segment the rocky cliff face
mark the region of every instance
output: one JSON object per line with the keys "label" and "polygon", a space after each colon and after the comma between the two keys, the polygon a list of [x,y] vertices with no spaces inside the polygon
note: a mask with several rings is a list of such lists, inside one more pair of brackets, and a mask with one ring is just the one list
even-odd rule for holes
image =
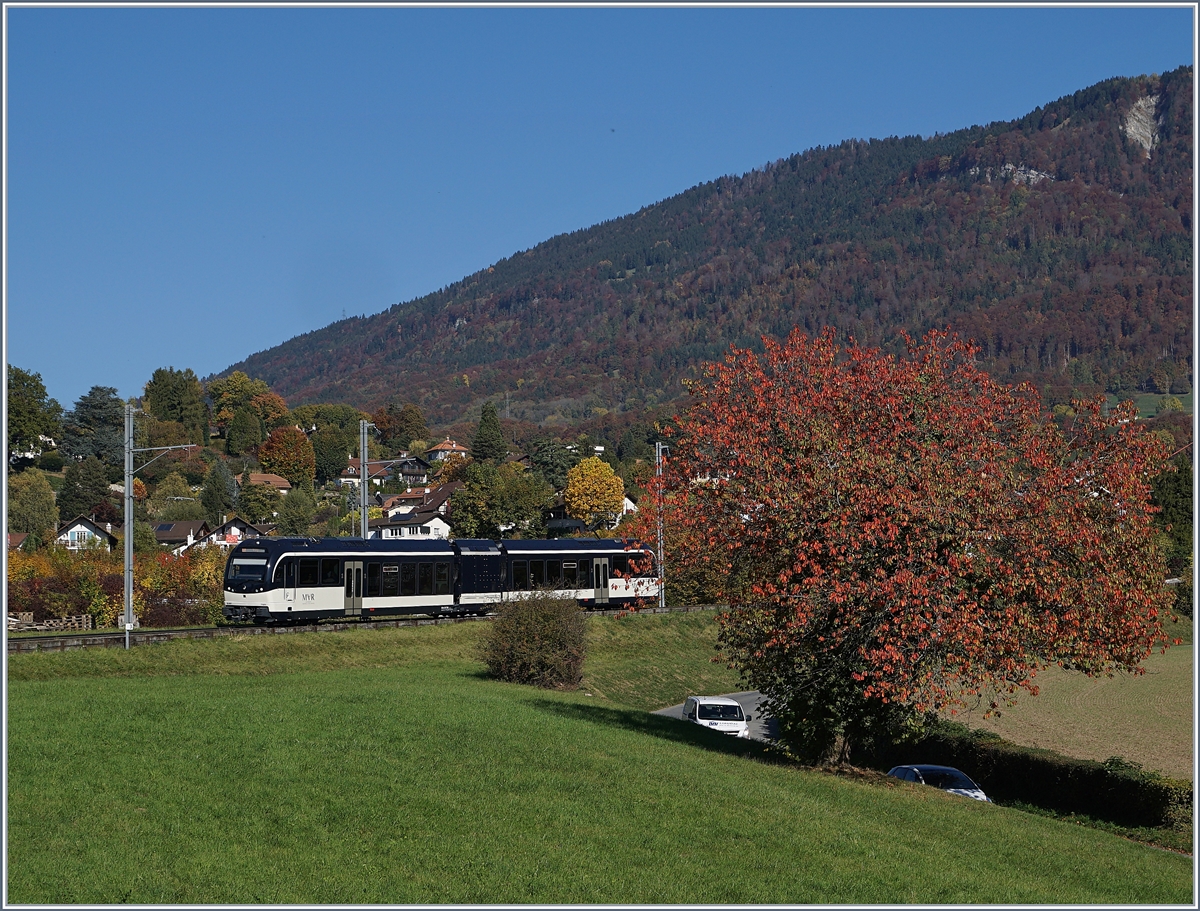
{"label": "rocky cliff face", "polygon": [[1139,99],[1132,105],[1123,123],[1123,129],[1126,135],[1144,149],[1148,158],[1158,139],[1156,113],[1159,96],[1148,96]]}

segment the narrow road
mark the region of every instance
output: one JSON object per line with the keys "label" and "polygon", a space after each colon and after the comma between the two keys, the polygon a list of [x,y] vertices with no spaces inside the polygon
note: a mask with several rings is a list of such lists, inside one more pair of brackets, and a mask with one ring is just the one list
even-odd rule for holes
{"label": "narrow road", "polygon": [[[769,743],[777,738],[778,729],[775,720],[760,712],[759,707],[763,697],[756,691],[720,694],[736,700],[750,719],[749,726],[750,738]],[[683,705],[679,704],[658,710],[653,713],[682,720]]]}

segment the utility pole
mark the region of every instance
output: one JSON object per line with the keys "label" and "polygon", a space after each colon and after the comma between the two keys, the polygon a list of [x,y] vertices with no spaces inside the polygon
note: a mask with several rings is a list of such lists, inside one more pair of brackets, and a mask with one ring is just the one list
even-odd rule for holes
{"label": "utility pole", "polygon": [[140,467],[146,466],[169,450],[197,448],[192,444],[134,449],[134,407],[130,404],[125,405],[124,500],[124,608],[125,648],[129,650],[131,633],[135,623],[133,608],[133,552],[134,522],[133,499],[133,457],[135,453],[157,451],[161,454]]}
{"label": "utility pole", "polygon": [[[657,555],[659,571],[659,607],[665,609],[665,572],[663,564],[664,557],[663,505],[662,500],[664,495],[661,486],[661,481],[659,479],[657,493],[658,500],[657,507]],[[661,479],[664,454],[668,451],[669,447],[660,442],[655,442],[656,478]]]}
{"label": "utility pole", "polygon": [[134,540],[133,485],[133,406],[126,403],[124,432],[125,438],[124,467],[124,611],[125,645],[127,651],[130,647],[130,637],[133,626],[133,549]]}
{"label": "utility pole", "polygon": [[369,476],[368,459],[368,428],[375,428],[375,424],[365,420],[360,420],[360,533],[364,541],[368,539],[368,492],[367,488]]}

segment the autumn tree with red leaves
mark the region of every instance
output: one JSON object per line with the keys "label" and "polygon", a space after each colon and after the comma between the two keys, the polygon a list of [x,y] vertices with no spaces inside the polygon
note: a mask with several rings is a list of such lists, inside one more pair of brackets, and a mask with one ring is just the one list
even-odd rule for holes
{"label": "autumn tree with red leaves", "polygon": [[735,349],[691,389],[696,402],[670,430],[671,458],[641,520],[653,525],[659,501],[672,539],[684,544],[667,558],[686,573],[715,575],[731,608],[720,617],[720,645],[727,659],[761,692],[793,752],[813,762],[845,757],[855,745],[876,737],[896,738],[917,728],[927,713],[977,705],[996,711],[1023,690],[1036,696],[1035,674],[1053,664],[1097,676],[1140,669],[1140,663],[1164,637],[1160,616],[1169,603],[1163,556],[1151,525],[1150,480],[1166,466],[1166,446],[1135,424],[1132,406],[1104,413],[1102,399],[1074,403],[1075,417],[1063,427],[1045,417],[1034,390],[999,385],[974,366],[975,348],[935,331],[900,359],[872,349],[836,345],[832,329],[811,340],[797,330],[783,344],[766,339],[763,354]]}
{"label": "autumn tree with red leaves", "polygon": [[316,471],[316,462],[313,447],[305,434],[295,427],[282,427],[273,430],[266,441],[258,449],[258,459],[264,470],[285,478],[295,486],[311,487]]}
{"label": "autumn tree with red leaves", "polygon": [[273,392],[255,394],[249,401],[248,407],[262,422],[265,427],[272,428],[280,426],[281,422],[288,417],[288,406],[281,396]]}

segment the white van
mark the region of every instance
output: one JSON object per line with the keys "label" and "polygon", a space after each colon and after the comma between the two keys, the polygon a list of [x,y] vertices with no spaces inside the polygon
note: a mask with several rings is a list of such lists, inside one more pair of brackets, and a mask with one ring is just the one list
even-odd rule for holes
{"label": "white van", "polygon": [[739,703],[730,697],[710,696],[690,696],[684,703],[683,716],[685,720],[740,738],[749,738],[748,722],[753,719],[744,713]]}

